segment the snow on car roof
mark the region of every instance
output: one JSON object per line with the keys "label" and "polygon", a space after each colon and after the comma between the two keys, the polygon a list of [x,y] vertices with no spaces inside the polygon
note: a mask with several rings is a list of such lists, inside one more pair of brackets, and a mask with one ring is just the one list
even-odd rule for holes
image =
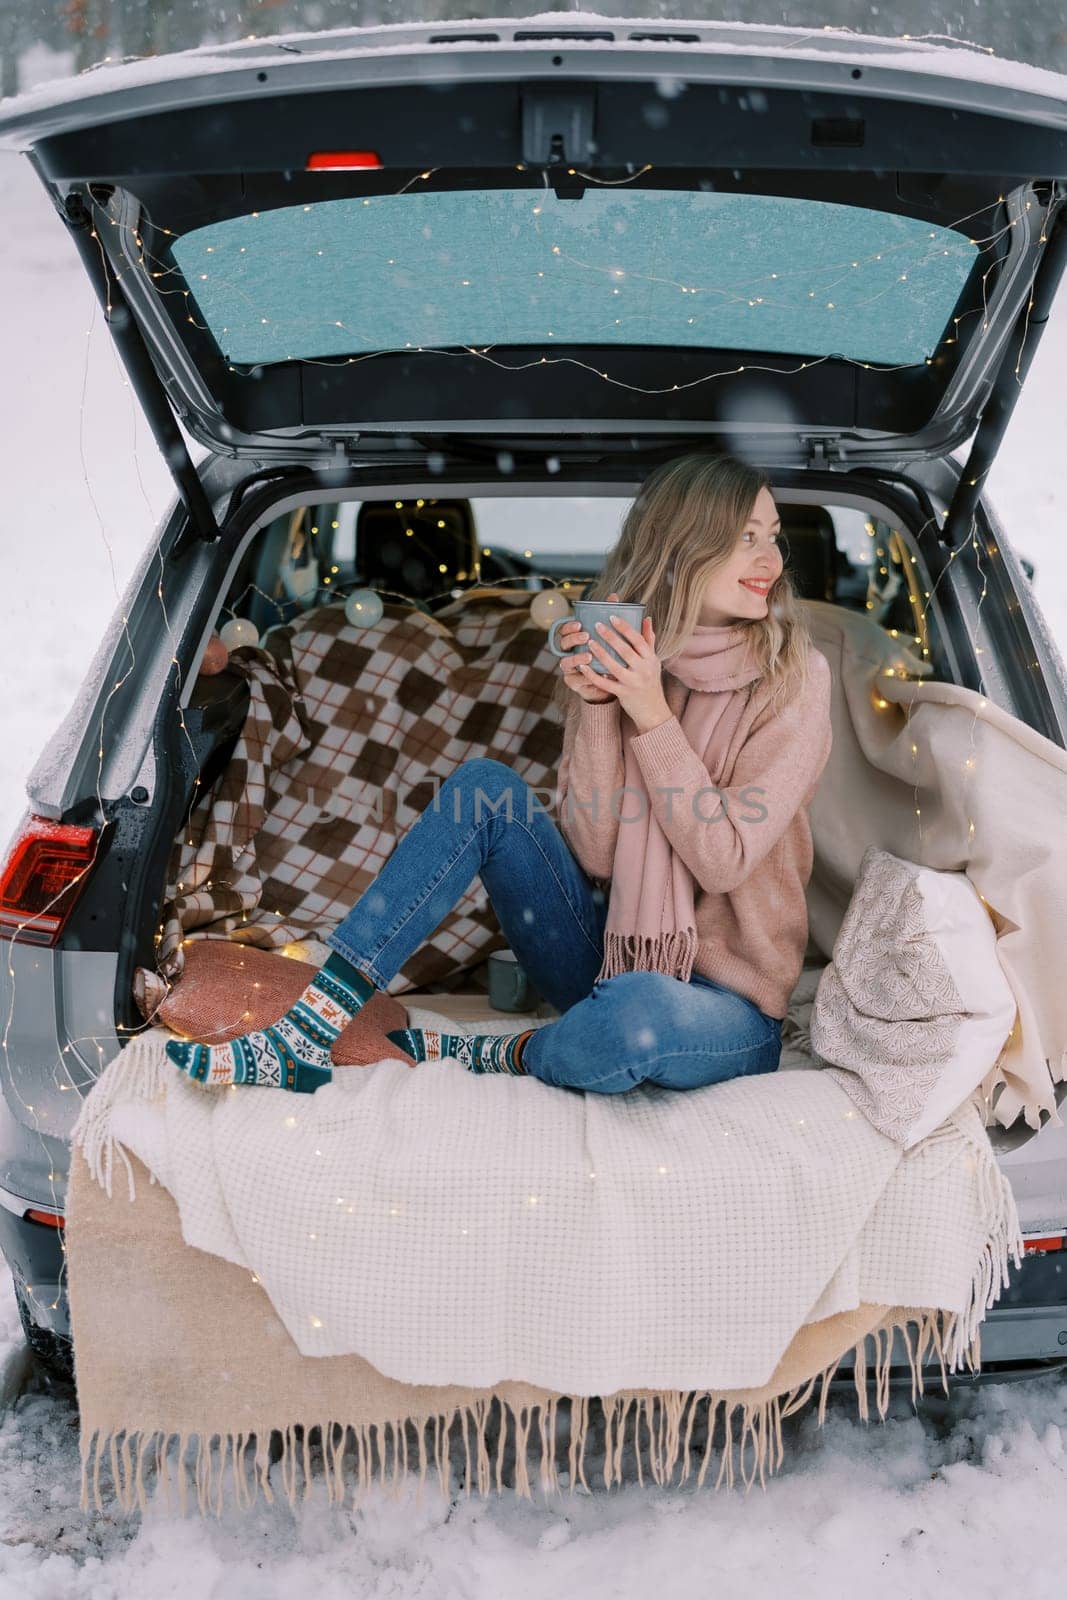
{"label": "snow on car roof", "polygon": [[[499,52],[502,48],[534,54],[556,38],[577,54],[627,47],[684,59],[698,52],[713,56],[765,57],[777,61],[857,64],[867,68],[951,79],[957,91],[967,82],[1009,92],[992,110],[1027,110],[1029,115],[1067,126],[1067,75],[990,54],[987,48],[939,35],[886,37],[829,26],[817,29],[750,23],[621,18],[589,12],[547,12],[518,18],[406,23],[295,33],[204,46],[156,57],[103,61],[73,77],[47,81],[20,95],[0,100],[0,148],[25,148],[30,139],[18,137],[25,117],[99,98],[101,117],[108,115],[106,98],[136,88],[247,72],[249,68],[284,70],[287,77],[301,66],[423,53]],[[803,74],[790,73],[789,84],[802,83]],[[4,134],[2,123],[14,119],[19,123]],[[220,98],[226,93],[223,82],[217,83]],[[582,31],[602,37],[577,38]]]}

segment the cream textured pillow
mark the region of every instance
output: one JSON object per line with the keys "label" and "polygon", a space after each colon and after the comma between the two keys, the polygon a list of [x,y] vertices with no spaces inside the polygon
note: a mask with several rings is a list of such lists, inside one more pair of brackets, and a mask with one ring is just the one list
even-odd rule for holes
{"label": "cream textured pillow", "polygon": [[996,1064],[1016,1019],[1016,1000],[997,956],[994,923],[966,873],[937,871],[910,862],[872,845],[864,853],[854,891],[834,944],[832,959],[821,974],[812,1009],[810,1041],[833,1075],[877,1129],[908,1148],[927,1135],[976,1091]]}

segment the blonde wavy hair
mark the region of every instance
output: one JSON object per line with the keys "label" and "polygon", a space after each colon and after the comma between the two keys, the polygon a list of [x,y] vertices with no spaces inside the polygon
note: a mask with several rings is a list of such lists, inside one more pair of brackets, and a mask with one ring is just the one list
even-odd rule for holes
{"label": "blonde wavy hair", "polygon": [[[706,580],[732,555],[761,489],[771,487],[767,475],[733,454],[693,451],[660,465],[645,479],[625,518],[619,538],[607,557],[599,577],[583,591],[582,599],[597,600],[616,592],[621,601],[644,603],[655,628],[657,658],[662,662],[678,651],[698,620]],[[766,617],[749,621],[737,619],[754,630],[756,657],[772,708],[806,683],[808,654],[813,642],[792,583],[785,568],[769,592]],[[552,701],[564,716],[581,698],[567,685],[560,670]]]}

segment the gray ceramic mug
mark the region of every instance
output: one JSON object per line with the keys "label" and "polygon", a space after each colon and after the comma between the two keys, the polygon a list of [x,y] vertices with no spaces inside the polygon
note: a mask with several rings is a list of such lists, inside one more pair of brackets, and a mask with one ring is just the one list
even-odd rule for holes
{"label": "gray ceramic mug", "polygon": [[[568,650],[559,647],[557,643],[558,630],[567,622],[577,620],[590,639],[595,639],[609,655],[621,665],[627,665],[613,648],[605,637],[596,630],[596,623],[601,620],[610,626],[610,617],[614,613],[640,634],[647,607],[641,603],[624,603],[616,601],[581,600],[574,603],[572,617],[555,619],[548,631],[548,648],[557,657],[588,651],[588,644],[580,644]],[[590,652],[590,666],[600,675],[609,675],[607,668]]]}
{"label": "gray ceramic mug", "polygon": [[499,950],[491,953],[488,958],[488,997],[493,1008],[505,1012],[534,1012],[540,1002],[541,997],[511,950]]}

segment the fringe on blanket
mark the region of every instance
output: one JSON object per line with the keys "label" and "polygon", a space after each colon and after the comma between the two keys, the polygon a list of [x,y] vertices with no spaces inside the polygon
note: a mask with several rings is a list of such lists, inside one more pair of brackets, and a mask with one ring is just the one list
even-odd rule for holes
{"label": "fringe on blanket", "polygon": [[[136,1198],[133,1171],[126,1148],[111,1134],[112,1112],[120,1104],[139,1099],[152,1101],[165,1097],[168,1075],[177,1071],[166,1057],[159,1028],[135,1036],[108,1065],[86,1096],[70,1134],[72,1147],[80,1147],[95,1179],[111,1198],[114,1161],[117,1154],[126,1167],[130,1202]],[[179,1037],[168,1030],[163,1030],[167,1037]],[[152,1184],[158,1180],[150,1173]]]}
{"label": "fringe on blanket", "polygon": [[904,1154],[904,1161],[932,1159],[940,1149],[944,1152],[944,1165],[957,1159],[959,1138],[964,1140],[972,1152],[977,1181],[977,1196],[985,1237],[975,1266],[964,1309],[952,1315],[946,1325],[948,1368],[957,1372],[965,1361],[975,1371],[980,1364],[980,1328],[986,1312],[999,1298],[1001,1289],[1010,1286],[1009,1257],[1016,1267],[1021,1264],[1025,1248],[1015,1199],[1009,1180],[999,1165],[985,1129],[981,1113],[973,1099],[964,1103],[942,1124]]}
{"label": "fringe on blanket", "polygon": [[[539,1444],[538,1479],[544,1493],[591,1489],[584,1460],[590,1431],[590,1398],[563,1395],[517,1409],[495,1396],[427,1418],[400,1417],[380,1424],[354,1425],[332,1420],[290,1425],[279,1431],[283,1446],[277,1462],[286,1498],[295,1508],[301,1479],[305,1502],[318,1475],[325,1481],[328,1503],[346,1503],[346,1467],[356,1507],[373,1485],[395,1499],[404,1495],[418,1459],[417,1499],[420,1503],[428,1468],[436,1471],[443,1496],[452,1496],[452,1453],[457,1429],[463,1437],[463,1494],[510,1491],[531,1500],[530,1443]],[[778,1470],[784,1458],[782,1422],[806,1405],[819,1384],[818,1425],[824,1424],[831,1379],[842,1358],[791,1391],[752,1405],[710,1390],[617,1395],[598,1403],[603,1419],[603,1487],[623,1486],[626,1444],[632,1448],[639,1486],[648,1475],[657,1486],[680,1487],[690,1480],[702,1430],[705,1440],[695,1487],[703,1487],[718,1448],[719,1465],[713,1488],[734,1488],[735,1470],[748,1491]],[[209,1436],[125,1430],[107,1435],[98,1429],[82,1439],[81,1507],[86,1511],[106,1508],[100,1469],[110,1469],[112,1499],[127,1513],[149,1510],[145,1468],[151,1467],[168,1511],[172,1510],[171,1445],[178,1440],[175,1474],[181,1513],[188,1511],[190,1487],[195,1489],[198,1511],[222,1516],[229,1459],[236,1506],[250,1508],[261,1492],[272,1503],[270,1435],[214,1433]],[[894,1337],[898,1332],[910,1365],[912,1401],[924,1391],[922,1368],[932,1351],[940,1365],[942,1385],[947,1394],[946,1350],[954,1345],[954,1314],[919,1310],[876,1329],[853,1348],[853,1375],[860,1419],[869,1421],[867,1340],[874,1340],[873,1385],[880,1420],[888,1408]],[[557,1430],[561,1401],[569,1418],[566,1482],[557,1473]],[[509,1443],[512,1482],[504,1483]],[[193,1462],[185,1461],[191,1439],[197,1443]],[[691,1441],[699,1421],[697,1449]]]}

